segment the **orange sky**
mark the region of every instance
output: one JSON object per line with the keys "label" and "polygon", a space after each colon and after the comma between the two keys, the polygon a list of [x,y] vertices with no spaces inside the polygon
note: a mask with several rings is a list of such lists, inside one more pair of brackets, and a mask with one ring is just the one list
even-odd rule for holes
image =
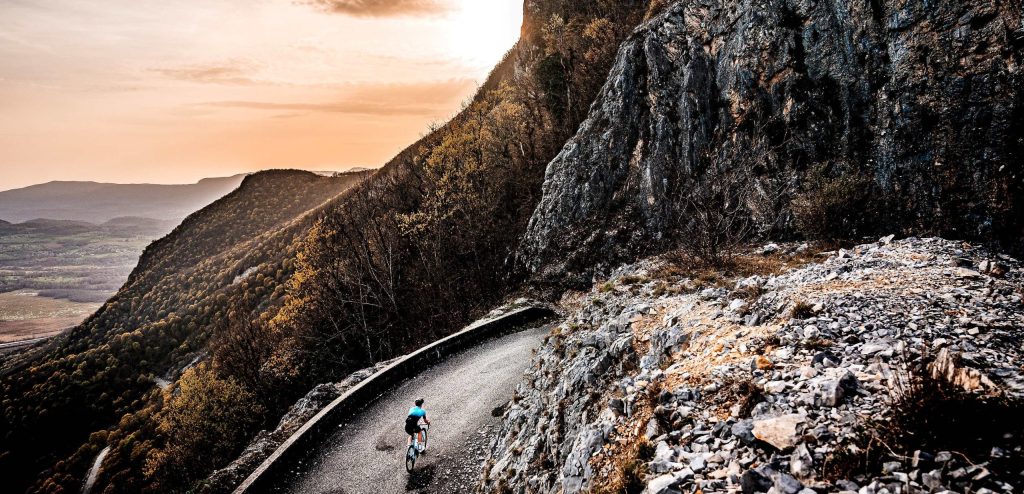
{"label": "orange sky", "polygon": [[119,182],[183,183],[258,169],[288,167],[338,171],[354,166],[378,166],[424,133],[431,122],[449,119],[517,38],[522,18],[522,0],[3,0],[0,4],[0,190],[53,180],[89,180]]}

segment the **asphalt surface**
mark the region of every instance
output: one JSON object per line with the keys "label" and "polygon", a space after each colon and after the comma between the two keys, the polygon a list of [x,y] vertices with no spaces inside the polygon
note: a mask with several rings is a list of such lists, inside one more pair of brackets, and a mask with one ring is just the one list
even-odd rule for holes
{"label": "asphalt surface", "polygon": [[[319,451],[312,454],[287,483],[275,491],[298,494],[347,494],[428,493],[433,494],[467,492],[477,483],[481,472],[484,451],[497,424],[500,410],[511,398],[515,387],[530,363],[533,350],[539,346],[551,327],[541,327],[499,338],[452,357],[406,382],[380,398],[325,441]],[[404,459],[407,437],[403,430],[405,417],[414,400],[421,397],[426,400],[424,407],[432,424],[429,433],[428,450],[417,459],[415,473],[406,473]]]}

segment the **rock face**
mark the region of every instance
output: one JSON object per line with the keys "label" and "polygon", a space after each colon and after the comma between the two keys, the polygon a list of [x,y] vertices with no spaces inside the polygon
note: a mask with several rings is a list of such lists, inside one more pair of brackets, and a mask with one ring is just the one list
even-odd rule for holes
{"label": "rock face", "polygon": [[[986,440],[963,456],[906,439],[886,439],[890,448],[904,448],[860,469],[840,470],[845,454],[860,458],[881,426],[898,419],[894,405],[910,376],[933,374],[980,399],[1005,400],[1024,411],[1024,303],[1024,266],[1017,260],[951,241],[915,238],[869,244],[820,256],[821,261],[775,274],[756,275],[705,288],[689,277],[665,279],[661,260],[652,257],[617,269],[609,282],[562,301],[571,311],[540,350],[505,413],[483,476],[483,492],[569,494],[614,489],[623,464],[640,461],[639,479],[650,493],[697,492],[789,493],[832,492],[1010,492],[1020,481],[1024,430],[1015,419],[1000,420]],[[998,275],[963,276],[960,270],[997,262],[1007,269]],[[957,423],[976,444],[979,417],[965,411]],[[961,402],[937,401],[925,413],[939,415]],[[747,304],[734,310],[732,301],[746,293]],[[795,251],[792,246],[778,248],[776,256]],[[649,445],[647,455],[637,454],[643,442]],[[813,309],[793,311],[800,304]]]}
{"label": "rock face", "polygon": [[791,230],[790,201],[811,168],[823,166],[871,176],[878,188],[870,200],[885,203],[885,213],[874,225],[954,236],[1001,240],[1019,251],[1024,213],[1024,99],[1024,78],[1020,68],[1024,38],[1019,3],[990,0],[971,2],[907,2],[895,0],[812,1],[804,0],[697,0],[676,3],[642,27],[621,46],[617,62],[587,121],[548,168],[543,193],[519,252],[520,261],[542,279],[562,280],[617,261],[635,259],[663,248],[684,219],[686,201],[717,187],[745,186],[752,194],[743,197],[761,232],[783,232]]}

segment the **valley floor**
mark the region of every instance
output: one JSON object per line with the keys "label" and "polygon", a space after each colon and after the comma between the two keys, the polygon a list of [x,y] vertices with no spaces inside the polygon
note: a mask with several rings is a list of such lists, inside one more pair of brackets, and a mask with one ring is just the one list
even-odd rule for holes
{"label": "valley floor", "polygon": [[0,343],[6,343],[53,336],[64,330],[77,325],[100,307],[99,303],[76,302],[43,296],[32,290],[18,290],[0,294]]}

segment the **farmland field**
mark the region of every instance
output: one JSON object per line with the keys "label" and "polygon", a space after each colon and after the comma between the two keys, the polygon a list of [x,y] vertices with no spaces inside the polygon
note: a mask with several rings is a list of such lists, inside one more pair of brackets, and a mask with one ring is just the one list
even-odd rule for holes
{"label": "farmland field", "polygon": [[38,220],[17,224],[0,222],[0,343],[52,335],[78,324],[118,290],[137,263],[139,257],[148,244],[170,231],[174,222],[137,218],[123,218],[98,225],[83,222]]}
{"label": "farmland field", "polygon": [[79,323],[99,307],[100,303],[84,303],[39,296],[37,292],[30,290],[18,290],[13,292],[0,293],[0,343],[50,336]]}

